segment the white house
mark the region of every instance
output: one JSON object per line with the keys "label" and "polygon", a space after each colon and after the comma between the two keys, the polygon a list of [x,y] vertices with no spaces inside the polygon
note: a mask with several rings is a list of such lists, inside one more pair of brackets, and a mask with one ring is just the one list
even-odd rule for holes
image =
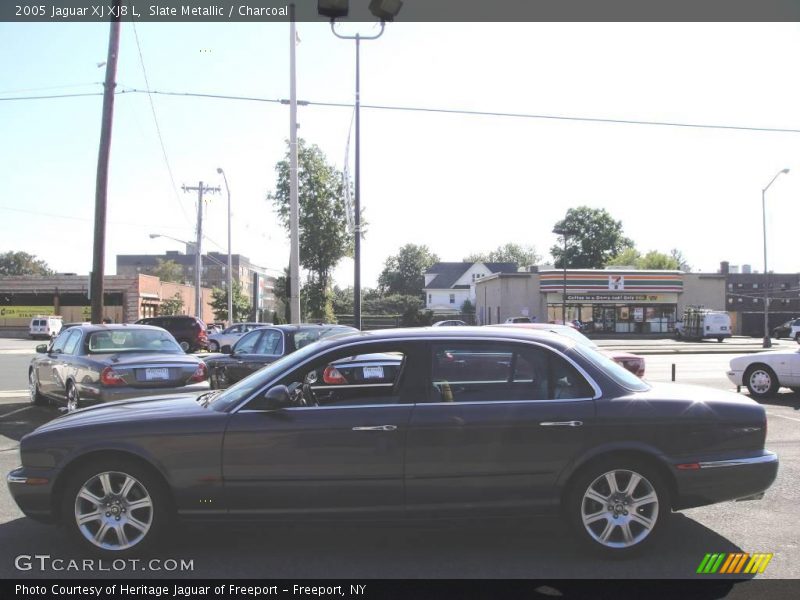
{"label": "white house", "polygon": [[463,302],[468,300],[474,304],[476,300],[475,291],[476,281],[495,273],[514,273],[518,271],[516,263],[452,262],[439,262],[430,267],[424,274],[425,280],[424,290],[426,301],[426,309],[432,310],[438,313],[447,312],[460,313]]}

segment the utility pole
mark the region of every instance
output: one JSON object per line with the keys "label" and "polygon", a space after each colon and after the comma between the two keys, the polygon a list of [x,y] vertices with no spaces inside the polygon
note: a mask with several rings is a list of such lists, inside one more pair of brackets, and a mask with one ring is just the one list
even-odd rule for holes
{"label": "utility pole", "polygon": [[104,262],[107,198],[108,168],[110,157],[111,138],[113,119],[114,96],[120,33],[119,9],[121,0],[114,0],[116,16],[112,18],[111,23],[104,88],[101,129],[96,182],[93,259],[93,268],[90,278],[91,322],[97,324],[102,323],[104,308]]}
{"label": "utility pole", "polygon": [[203,197],[204,193],[219,193],[222,189],[219,187],[204,186],[202,180],[197,187],[183,185],[182,188],[185,193],[197,191],[198,195],[197,220],[195,258],[195,316],[202,319],[202,300],[201,285],[202,263],[202,218],[203,212],[202,207]]}
{"label": "utility pole", "polygon": [[300,298],[299,291],[300,268],[299,249],[299,219],[297,121],[296,74],[296,46],[295,5],[291,3],[290,8],[290,259],[289,278],[290,322],[296,324],[301,322]]}

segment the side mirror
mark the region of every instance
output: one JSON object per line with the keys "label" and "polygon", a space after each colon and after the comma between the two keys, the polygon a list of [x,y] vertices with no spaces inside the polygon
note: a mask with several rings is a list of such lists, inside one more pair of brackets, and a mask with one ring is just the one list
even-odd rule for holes
{"label": "side mirror", "polygon": [[221,347],[220,352],[224,353],[229,355],[232,354],[232,346],[228,344],[226,344]]}
{"label": "side mirror", "polygon": [[276,385],[268,390],[264,396],[266,407],[272,410],[288,407],[292,405],[289,392],[287,386],[283,385]]}
{"label": "side mirror", "polygon": [[43,353],[41,354],[47,353],[48,344],[40,344],[35,347],[35,351],[38,353]]}

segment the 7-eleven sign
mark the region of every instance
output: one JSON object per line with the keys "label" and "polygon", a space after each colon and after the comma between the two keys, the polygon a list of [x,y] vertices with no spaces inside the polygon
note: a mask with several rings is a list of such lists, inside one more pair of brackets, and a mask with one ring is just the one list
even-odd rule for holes
{"label": "7-eleven sign", "polygon": [[610,290],[624,290],[624,275],[609,275],[608,288]]}

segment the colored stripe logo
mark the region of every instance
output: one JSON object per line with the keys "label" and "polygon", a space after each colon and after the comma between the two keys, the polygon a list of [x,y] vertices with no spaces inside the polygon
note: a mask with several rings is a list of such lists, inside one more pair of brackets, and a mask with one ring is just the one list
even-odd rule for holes
{"label": "colored stripe logo", "polygon": [[707,553],[698,567],[696,573],[701,574],[758,574],[763,573],[774,555],[773,553],[756,553],[752,554],[746,553]]}

